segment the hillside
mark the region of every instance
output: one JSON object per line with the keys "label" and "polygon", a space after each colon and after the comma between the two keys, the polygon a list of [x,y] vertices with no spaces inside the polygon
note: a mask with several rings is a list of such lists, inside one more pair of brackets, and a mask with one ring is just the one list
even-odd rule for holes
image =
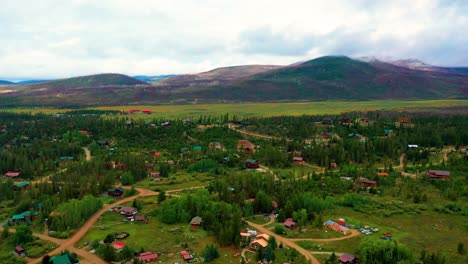
{"label": "hillside", "polygon": [[468,74],[459,69],[428,71],[412,69],[376,60],[365,62],[341,56],[328,56],[284,67],[274,66],[241,66],[222,68],[194,75],[181,75],[166,79],[157,84],[149,84],[124,75],[110,74],[80,77],[18,87],[16,91],[4,89],[0,96],[0,106],[35,105],[66,106],[139,104],[173,103],[178,104],[199,103],[235,102],[317,101],[336,100],[355,101],[383,99],[417,100],[426,99],[468,99]]}
{"label": "hillside", "polygon": [[15,84],[13,82],[2,80],[0,80],[0,85],[10,85]]}
{"label": "hillside", "polygon": [[132,78],[138,79],[138,80],[150,83],[151,82],[156,82],[172,77],[177,76],[174,74],[169,74],[165,75],[154,75],[156,76],[140,75],[132,76]]}
{"label": "hillside", "polygon": [[160,86],[168,86],[176,88],[181,87],[210,86],[222,85],[234,80],[236,80],[252,76],[258,74],[281,68],[283,66],[269,65],[244,65],[242,66],[235,66],[225,67],[214,69],[210,71],[194,74],[189,74],[179,75],[169,78],[160,81],[153,84]]}
{"label": "hillside", "polygon": [[29,90],[33,90],[38,88],[45,89],[43,88],[52,89],[60,88],[81,87],[79,88],[88,87],[113,86],[130,85],[148,84],[147,83],[125,75],[121,74],[97,74],[95,75],[83,76],[64,79],[56,80],[45,82],[26,85],[23,87]]}

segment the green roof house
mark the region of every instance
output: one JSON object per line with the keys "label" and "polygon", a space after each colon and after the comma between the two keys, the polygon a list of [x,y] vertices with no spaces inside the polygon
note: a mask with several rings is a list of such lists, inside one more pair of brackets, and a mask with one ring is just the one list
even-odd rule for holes
{"label": "green roof house", "polygon": [[59,256],[54,256],[50,258],[50,262],[54,264],[72,264],[72,263],[68,255],[66,254]]}

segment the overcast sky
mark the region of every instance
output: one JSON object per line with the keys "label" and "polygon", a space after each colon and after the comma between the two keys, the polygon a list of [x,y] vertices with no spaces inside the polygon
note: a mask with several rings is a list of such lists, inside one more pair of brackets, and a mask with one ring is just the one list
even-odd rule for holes
{"label": "overcast sky", "polygon": [[0,79],[58,78],[98,73],[114,72],[132,75],[141,74],[149,75],[199,72],[222,66],[248,64],[288,64],[325,55],[370,56],[381,58],[418,58],[430,64],[450,66],[468,66],[468,0],[462,0],[312,0],[80,0],[0,0]]}

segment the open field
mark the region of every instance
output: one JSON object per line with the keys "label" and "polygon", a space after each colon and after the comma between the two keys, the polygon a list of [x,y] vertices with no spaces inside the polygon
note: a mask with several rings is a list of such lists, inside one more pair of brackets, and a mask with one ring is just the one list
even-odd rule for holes
{"label": "open field", "polygon": [[[355,111],[389,110],[404,111],[422,111],[436,108],[459,107],[468,107],[468,100],[424,100],[412,101],[390,100],[377,100],[373,101],[363,101],[359,102],[351,101],[335,101],[279,103],[253,103],[231,104],[203,104],[181,105],[143,105],[121,106],[111,106],[93,107],[87,109],[110,110],[127,111],[131,109],[147,110],[151,110],[152,114],[144,114],[138,113],[131,116],[135,118],[177,118],[196,117],[202,115],[206,115],[219,116],[227,113],[241,117],[258,116],[266,117],[271,116],[291,115],[295,116],[302,115],[314,115],[339,114],[344,112]],[[69,111],[72,109],[44,108],[6,108],[2,110],[4,111],[39,113],[60,113]]]}

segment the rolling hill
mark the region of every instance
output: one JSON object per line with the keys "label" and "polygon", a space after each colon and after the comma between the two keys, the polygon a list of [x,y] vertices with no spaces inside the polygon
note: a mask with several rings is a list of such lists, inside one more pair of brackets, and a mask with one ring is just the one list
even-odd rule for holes
{"label": "rolling hill", "polygon": [[155,84],[149,84],[124,75],[112,74],[97,75],[80,77],[24,86],[15,91],[0,92],[0,106],[34,105],[67,106],[138,104],[177,103],[254,102],[307,101],[343,100],[354,101],[385,99],[414,100],[419,99],[468,99],[468,74],[459,69],[422,70],[376,60],[366,61],[355,60],[342,56],[328,56],[286,66],[241,66],[221,68],[199,74],[181,75],[165,79]]}
{"label": "rolling hill", "polygon": [[0,85],[11,85],[16,83],[8,81],[2,80],[0,80]]}

